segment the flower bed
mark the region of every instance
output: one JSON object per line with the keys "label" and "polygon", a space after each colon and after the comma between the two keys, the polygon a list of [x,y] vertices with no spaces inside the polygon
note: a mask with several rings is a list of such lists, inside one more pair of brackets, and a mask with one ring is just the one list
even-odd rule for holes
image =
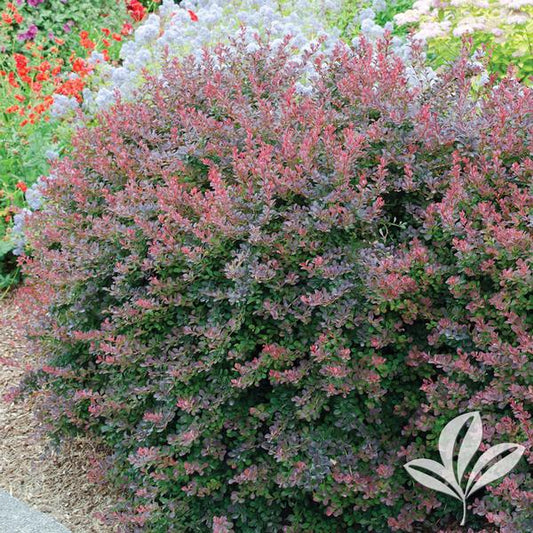
{"label": "flower bed", "polygon": [[[81,102],[86,81],[93,68],[90,53],[101,49],[101,61],[117,59],[121,40],[134,29],[129,22],[139,21],[147,12],[141,5],[112,0],[102,2],[50,0],[26,2],[7,2],[0,16],[0,48],[2,55],[0,62],[0,107],[3,118],[0,128],[3,143],[0,150],[0,288],[10,285],[17,278],[12,251],[18,244],[6,234],[13,223],[14,216],[26,203],[25,193],[38,177],[47,173],[50,161],[67,142],[70,134],[69,128],[51,122],[50,110],[53,104]],[[148,5],[152,10],[156,3],[151,1]]]}
{"label": "flower bed", "polygon": [[373,0],[347,0],[343,3],[341,13],[334,21],[342,28],[344,37],[349,39],[361,32],[368,36],[381,36],[386,27],[399,37],[411,32],[415,38],[427,43],[428,59],[433,67],[438,67],[456,58],[460,51],[465,38],[470,38],[476,48],[486,48],[490,55],[489,70],[504,76],[510,64],[517,69],[519,78],[526,81],[533,74],[532,49],[530,38],[533,32],[533,0],[401,0],[397,1]]}

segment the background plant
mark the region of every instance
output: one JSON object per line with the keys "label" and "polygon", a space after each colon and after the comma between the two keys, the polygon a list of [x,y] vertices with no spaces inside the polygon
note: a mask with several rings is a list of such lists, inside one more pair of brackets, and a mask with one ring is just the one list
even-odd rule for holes
{"label": "background plant", "polygon": [[399,38],[404,38],[409,33],[413,33],[417,39],[423,40],[427,45],[428,60],[433,67],[438,67],[453,60],[459,55],[464,37],[470,37],[476,49],[486,49],[490,51],[489,71],[505,74],[510,64],[518,69],[519,77],[526,81],[533,72],[531,35],[533,31],[533,3],[529,0],[403,0],[399,1],[381,0],[345,0],[341,5],[340,10],[334,10],[329,16],[332,25],[337,26],[341,29],[343,38],[348,41],[362,33],[368,38],[381,38],[386,28]]}
{"label": "background plant", "polygon": [[24,53],[24,46],[27,42],[34,41],[39,43],[44,49],[56,47],[58,38],[66,44],[62,49],[62,54],[66,60],[74,48],[78,48],[79,44],[77,36],[81,30],[95,31],[104,26],[112,28],[120,28],[121,24],[128,18],[125,0],[104,0],[97,2],[86,0],[34,0],[19,2],[7,2],[2,14],[3,24],[0,25],[0,48],[5,53]]}
{"label": "background plant", "polygon": [[[29,284],[23,296],[35,305],[35,335],[46,362],[27,377],[27,386],[41,398],[42,416],[57,438],[73,431],[96,432],[114,449],[108,476],[130,492],[115,518],[132,529],[214,531],[412,531],[417,527],[452,529],[461,509],[442,506],[438,496],[408,482],[403,463],[430,454],[444,424],[461,412],[480,410],[491,431],[484,446],[510,441],[523,445],[531,464],[529,300],[531,229],[527,224],[531,203],[531,91],[511,78],[473,93],[470,79],[480,71],[466,53],[431,86],[411,85],[403,62],[381,41],[375,49],[363,40],[352,50],[339,46],[330,58],[314,52],[295,59],[289,43],[259,43],[252,51],[245,35],[238,42],[206,51],[201,63],[194,57],[170,62],[131,103],[119,103],[100,116],[95,129],[82,129],[74,139],[72,153],[56,165],[46,184],[46,201],[40,214],[29,218],[29,237],[34,256],[25,263]],[[532,478],[524,462],[500,484],[475,501],[471,527],[505,527],[505,531],[523,531],[530,519]],[[307,92],[300,85],[310,63],[316,73]]]}
{"label": "background plant", "polygon": [[[9,235],[16,213],[27,206],[25,195],[38,178],[48,172],[50,159],[55,158],[68,144],[71,127],[52,119],[59,109],[64,109],[72,115],[83,94],[89,75],[97,62],[116,61],[122,40],[133,30],[131,12],[123,1],[87,2],[45,0],[41,2],[7,2],[0,16],[0,110],[1,114],[0,133],[3,142],[0,148],[0,287],[10,286],[19,279],[14,252],[18,241]],[[149,1],[146,8],[153,9],[157,3]],[[146,15],[146,9],[142,8],[137,14]],[[50,109],[55,103],[55,108],[51,118]],[[88,30],[79,30],[82,24]]]}
{"label": "background plant", "polygon": [[470,36],[476,48],[485,47],[491,51],[489,66],[491,71],[505,74],[509,65],[514,65],[518,70],[519,78],[526,80],[533,74],[533,44],[531,40],[533,33],[533,2],[529,0],[453,0],[447,1],[417,0],[411,9],[395,16],[395,22],[403,27],[415,29],[417,37],[425,39],[428,43],[428,56],[433,63],[440,65],[455,58],[460,51],[463,36]]}
{"label": "background plant", "polygon": [[96,113],[114,102],[116,90],[123,98],[132,99],[135,89],[142,85],[146,71],[154,74],[159,72],[167,57],[184,57],[193,53],[201,62],[204,46],[224,42],[240,33],[241,26],[245,25],[251,29],[247,34],[250,48],[257,46],[253,37],[256,32],[262,35],[269,34],[280,43],[288,33],[294,37],[296,56],[320,38],[324,40],[324,49],[332,49],[339,36],[340,31],[326,21],[328,12],[340,6],[340,2],[327,2],[323,0],[285,0],[281,2],[274,0],[237,0],[229,3],[223,0],[185,1],[178,4],[172,0],[163,0],[157,14],[150,15],[136,31],[133,39],[124,44],[120,53],[122,61],[120,65],[112,66],[103,64],[96,74],[93,93],[86,96],[86,107],[90,113]]}
{"label": "background plant", "polygon": [[[335,11],[330,15],[332,24],[340,28],[342,32],[343,38],[349,41],[361,32],[361,27],[364,20],[373,20],[375,24],[381,28],[389,27],[393,34],[404,36],[407,32],[407,28],[393,25],[395,15],[408,10],[413,6],[414,0],[400,0],[396,1],[384,0],[345,0],[340,4],[341,8]],[[368,33],[368,31],[363,31],[363,33]]]}

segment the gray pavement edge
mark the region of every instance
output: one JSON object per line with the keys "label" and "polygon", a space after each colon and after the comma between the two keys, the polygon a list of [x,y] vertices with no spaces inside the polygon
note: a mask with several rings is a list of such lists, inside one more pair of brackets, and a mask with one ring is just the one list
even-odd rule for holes
{"label": "gray pavement edge", "polygon": [[5,492],[0,490],[0,533],[70,533],[69,530],[60,524],[49,515],[40,512],[36,510]]}

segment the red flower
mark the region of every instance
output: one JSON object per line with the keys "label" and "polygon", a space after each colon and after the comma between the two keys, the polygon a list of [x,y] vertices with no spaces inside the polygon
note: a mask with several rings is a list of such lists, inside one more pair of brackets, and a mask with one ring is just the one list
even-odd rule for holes
{"label": "red flower", "polygon": [[82,58],[78,58],[73,61],[72,66],[72,70],[77,73],[84,72],[85,70],[85,63],[83,59]]}
{"label": "red flower", "polygon": [[15,88],[19,88],[20,86],[16,80],[15,81],[15,76],[13,71],[10,71],[8,77],[8,82],[11,86]]}
{"label": "red flower", "polygon": [[16,53],[13,56],[18,69],[20,69],[26,67],[28,62],[27,58],[24,55]]}
{"label": "red flower", "polygon": [[124,23],[122,28],[121,30],[121,34],[125,36],[130,34],[133,30],[133,26],[130,24],[126,22],[127,23]]}
{"label": "red flower", "polygon": [[20,181],[16,184],[16,188],[20,190],[24,193],[26,192],[28,188],[26,184],[24,182]]}
{"label": "red flower", "polygon": [[35,79],[37,80],[35,81],[46,81],[49,79],[49,75],[46,73],[42,73],[42,72],[38,74],[37,75]]}
{"label": "red flower", "polygon": [[146,16],[146,11],[143,5],[137,0],[129,0],[127,4],[127,9],[132,19],[138,22],[142,20]]}
{"label": "red flower", "polygon": [[189,14],[191,19],[193,22],[197,22],[199,20],[198,17],[195,12],[189,9],[187,10]]}

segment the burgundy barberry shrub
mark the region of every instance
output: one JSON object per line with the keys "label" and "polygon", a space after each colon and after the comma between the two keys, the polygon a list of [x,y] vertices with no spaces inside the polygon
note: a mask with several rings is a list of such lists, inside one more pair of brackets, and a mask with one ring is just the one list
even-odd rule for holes
{"label": "burgundy barberry shrub", "polygon": [[314,51],[303,62],[292,60],[289,40],[277,50],[267,43],[250,53],[242,41],[206,52],[201,64],[192,59],[169,63],[160,80],[150,80],[135,104],[120,104],[78,134],[71,155],[57,165],[47,185],[46,207],[28,223],[33,257],[24,266],[39,307],[38,342],[47,363],[27,379],[42,398],[43,415],[58,436],[73,430],[94,432],[114,449],[109,477],[123,486],[128,497],[116,516],[127,530],[272,532],[454,531],[460,519],[462,503],[415,484],[402,466],[412,458],[437,457],[437,438],[443,426],[458,414],[479,409],[484,420],[484,446],[515,441],[528,449],[513,472],[469,502],[469,531],[525,532],[532,519],[531,443],[532,359],[531,316],[531,224],[531,91],[512,79],[473,92],[470,80],[476,73],[466,54],[430,87],[408,83],[414,77],[384,43],[341,48],[328,58]]}

